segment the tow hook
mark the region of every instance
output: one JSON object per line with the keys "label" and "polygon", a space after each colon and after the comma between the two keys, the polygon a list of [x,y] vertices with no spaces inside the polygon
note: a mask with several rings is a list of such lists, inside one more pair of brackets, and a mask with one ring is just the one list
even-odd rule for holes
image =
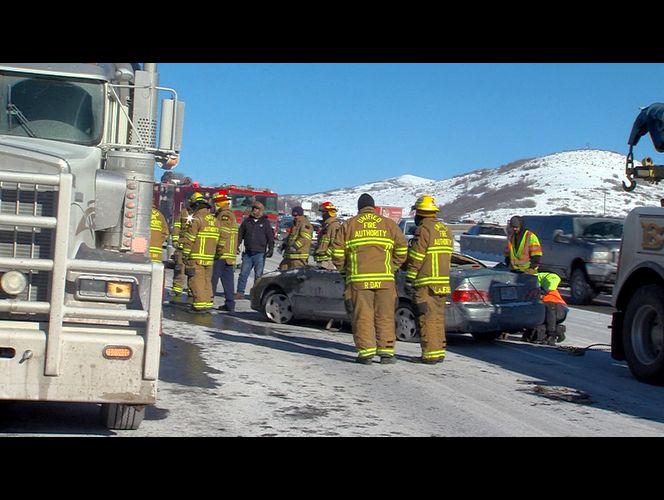
{"label": "tow hook", "polygon": [[23,354],[20,360],[19,359],[19,364],[21,364],[26,361],[32,358],[33,356],[33,352],[30,350],[26,350]]}

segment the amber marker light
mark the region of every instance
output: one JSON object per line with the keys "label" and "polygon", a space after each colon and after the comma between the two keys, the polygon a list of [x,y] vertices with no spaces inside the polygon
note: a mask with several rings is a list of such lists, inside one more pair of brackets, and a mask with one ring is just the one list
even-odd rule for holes
{"label": "amber marker light", "polygon": [[126,299],[130,299],[131,297],[132,284],[125,282],[107,282],[107,296],[111,298]]}
{"label": "amber marker light", "polygon": [[127,346],[114,345],[110,345],[103,348],[103,354],[104,358],[109,359],[116,359],[125,360],[131,358],[132,354],[131,348]]}

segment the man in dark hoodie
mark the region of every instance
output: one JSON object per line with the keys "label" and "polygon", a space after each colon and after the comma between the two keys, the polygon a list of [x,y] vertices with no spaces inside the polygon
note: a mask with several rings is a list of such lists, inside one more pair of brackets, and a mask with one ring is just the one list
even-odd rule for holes
{"label": "man in dark hoodie", "polygon": [[264,215],[264,207],[261,202],[255,201],[252,205],[250,215],[244,219],[240,226],[238,234],[238,244],[244,243],[244,251],[242,255],[242,263],[235,296],[236,299],[244,299],[246,284],[252,269],[254,270],[254,280],[258,279],[263,274],[264,264],[266,258],[272,257],[274,246],[274,236],[273,229],[266,215]]}

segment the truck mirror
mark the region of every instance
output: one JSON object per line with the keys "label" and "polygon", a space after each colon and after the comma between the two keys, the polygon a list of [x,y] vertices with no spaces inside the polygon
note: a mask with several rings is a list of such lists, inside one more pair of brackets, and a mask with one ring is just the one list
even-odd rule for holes
{"label": "truck mirror", "polygon": [[563,241],[564,237],[563,236],[563,230],[561,229],[555,229],[553,233],[553,241],[554,241],[558,242]]}
{"label": "truck mirror", "polygon": [[185,102],[178,101],[171,99],[163,99],[161,105],[161,119],[159,139],[159,150],[180,152],[182,141]]}

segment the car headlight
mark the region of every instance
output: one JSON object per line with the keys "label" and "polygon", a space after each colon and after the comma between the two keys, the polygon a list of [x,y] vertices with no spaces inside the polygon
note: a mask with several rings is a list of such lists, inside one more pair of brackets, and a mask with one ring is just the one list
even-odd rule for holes
{"label": "car headlight", "polygon": [[596,251],[591,254],[591,262],[596,263],[608,263],[612,262],[612,256],[611,252],[607,251]]}

